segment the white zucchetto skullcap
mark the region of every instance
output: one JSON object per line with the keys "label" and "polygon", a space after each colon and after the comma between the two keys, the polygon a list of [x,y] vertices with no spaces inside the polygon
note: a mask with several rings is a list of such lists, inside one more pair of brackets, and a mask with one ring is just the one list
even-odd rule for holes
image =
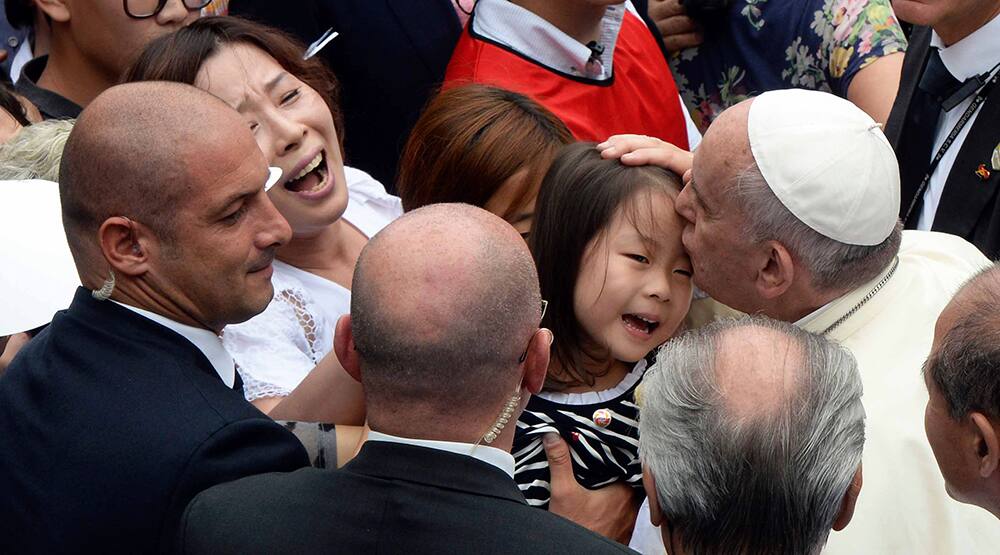
{"label": "white zucchetto skullcap", "polygon": [[878,124],[862,110],[846,100],[825,92],[790,89],[766,92],[754,99],[749,110],[748,129],[751,151],[763,177],[782,204],[801,221],[822,235],[845,244],[872,246],[879,244],[889,237],[897,223],[900,203],[900,183],[898,163],[893,150]]}
{"label": "white zucchetto skullcap", "polygon": [[50,181],[30,180],[26,181],[0,181],[0,235],[5,243],[0,250],[0,304],[0,336],[29,331],[49,322],[57,311],[68,307],[80,282],[63,228],[58,185]]}

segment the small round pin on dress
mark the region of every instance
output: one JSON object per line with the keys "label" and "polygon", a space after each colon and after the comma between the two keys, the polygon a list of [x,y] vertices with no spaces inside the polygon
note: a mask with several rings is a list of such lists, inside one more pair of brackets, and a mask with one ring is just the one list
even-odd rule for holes
{"label": "small round pin on dress", "polygon": [[611,412],[607,409],[597,409],[593,414],[592,419],[596,425],[603,428],[608,426],[612,422],[612,417]]}

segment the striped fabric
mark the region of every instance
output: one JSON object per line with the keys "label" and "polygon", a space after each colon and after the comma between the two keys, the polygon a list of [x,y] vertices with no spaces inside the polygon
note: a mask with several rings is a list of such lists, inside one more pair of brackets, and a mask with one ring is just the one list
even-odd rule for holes
{"label": "striped fabric", "polygon": [[[617,481],[624,481],[636,488],[642,488],[640,463],[638,456],[638,408],[635,402],[635,390],[642,381],[639,379],[624,391],[609,400],[586,404],[572,404],[553,401],[536,395],[531,398],[517,425],[512,452],[515,459],[515,480],[530,505],[547,508],[550,496],[548,464],[542,442],[542,436],[549,432],[557,432],[566,440],[570,448],[576,478],[581,485],[590,489],[596,489]],[[649,362],[648,358],[639,362],[633,371],[643,375]]]}

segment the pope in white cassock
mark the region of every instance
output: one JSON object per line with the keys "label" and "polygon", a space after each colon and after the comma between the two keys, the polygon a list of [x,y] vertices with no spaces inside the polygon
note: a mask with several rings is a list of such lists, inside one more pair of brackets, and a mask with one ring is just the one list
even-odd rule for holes
{"label": "pope in white cassock", "polygon": [[[933,232],[901,231],[899,224],[899,176],[896,158],[879,125],[850,102],[822,92],[786,90],[769,92],[727,110],[714,123],[695,152],[688,183],[676,202],[678,212],[688,221],[682,238],[694,264],[696,285],[718,302],[743,312],[765,314],[841,342],[856,356],[863,380],[867,435],[863,458],[863,486],[853,518],[845,530],[831,533],[824,553],[935,554],[996,553],[1000,547],[1000,525],[990,513],[950,499],[923,430],[923,414],[928,395],[920,369],[930,350],[936,318],[963,282],[990,263],[983,254],[962,238]],[[621,136],[603,145],[607,157],[633,152],[623,163],[656,163],[684,170],[683,155],[664,143],[646,138]],[[724,313],[725,309],[710,300],[695,302],[694,317]],[[648,542],[637,542],[648,522],[639,521],[633,545],[649,553]]]}

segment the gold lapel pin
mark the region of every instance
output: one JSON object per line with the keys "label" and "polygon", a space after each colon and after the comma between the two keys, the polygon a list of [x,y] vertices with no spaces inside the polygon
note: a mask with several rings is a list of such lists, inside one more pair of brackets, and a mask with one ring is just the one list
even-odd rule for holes
{"label": "gold lapel pin", "polygon": [[981,180],[985,181],[989,179],[991,175],[990,170],[986,166],[986,164],[980,164],[978,168],[976,169],[975,173]]}

